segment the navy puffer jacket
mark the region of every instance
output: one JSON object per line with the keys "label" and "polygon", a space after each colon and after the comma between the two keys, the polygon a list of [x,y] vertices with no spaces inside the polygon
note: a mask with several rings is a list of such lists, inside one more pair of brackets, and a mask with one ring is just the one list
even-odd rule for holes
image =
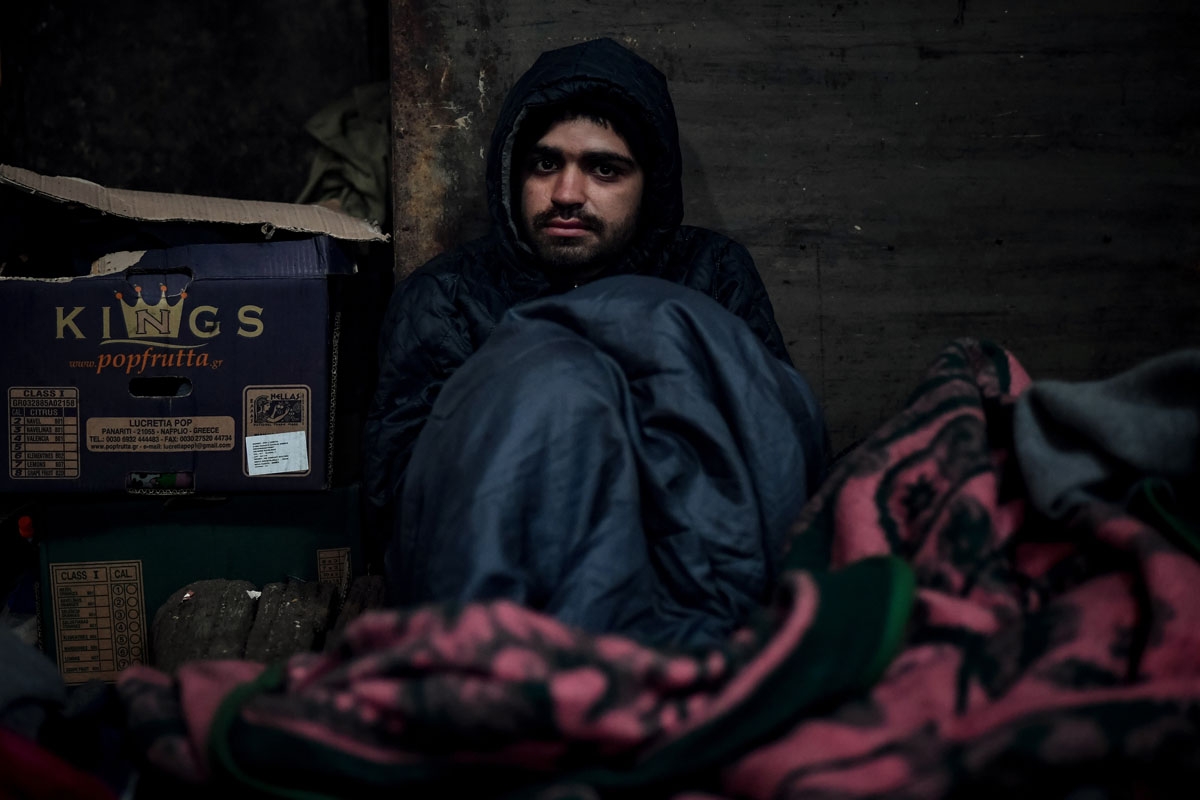
{"label": "navy puffer jacket", "polygon": [[610,39],[599,39],[544,53],[510,90],[494,130],[487,165],[487,193],[494,228],[488,235],[431,260],[398,285],[391,299],[380,343],[379,382],[367,423],[364,472],[367,495],[376,506],[389,507],[399,496],[415,442],[445,381],[487,340],[503,314],[520,303],[569,291],[574,285],[556,282],[538,269],[528,245],[521,238],[511,201],[513,146],[519,126],[531,108],[562,102],[576,95],[604,96],[630,110],[650,135],[648,145],[652,160],[647,171],[641,227],[626,257],[597,278],[626,273],[657,277],[700,291],[743,319],[776,358],[791,364],[764,287],[747,250],[716,231],[682,225],[681,158],[675,114],[664,76],[651,64]]}

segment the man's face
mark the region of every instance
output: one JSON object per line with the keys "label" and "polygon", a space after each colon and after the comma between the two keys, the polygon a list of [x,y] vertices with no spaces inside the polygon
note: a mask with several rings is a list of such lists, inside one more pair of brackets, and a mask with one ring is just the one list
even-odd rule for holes
{"label": "man's face", "polygon": [[525,234],[547,272],[567,272],[579,277],[591,277],[622,253],[636,234],[645,177],[623,138],[612,129],[585,117],[557,122],[535,143],[521,166],[521,218]]}

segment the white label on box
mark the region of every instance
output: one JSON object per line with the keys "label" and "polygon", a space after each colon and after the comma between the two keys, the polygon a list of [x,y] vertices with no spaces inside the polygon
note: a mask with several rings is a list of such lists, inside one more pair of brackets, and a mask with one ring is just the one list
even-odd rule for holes
{"label": "white label on box", "polygon": [[308,458],[307,433],[303,431],[271,434],[245,437],[246,457],[249,474],[253,476],[298,472],[306,473],[309,469]]}

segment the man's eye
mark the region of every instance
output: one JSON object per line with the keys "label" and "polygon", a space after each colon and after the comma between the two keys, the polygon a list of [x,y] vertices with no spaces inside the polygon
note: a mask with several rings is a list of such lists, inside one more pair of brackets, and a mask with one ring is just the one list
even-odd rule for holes
{"label": "man's eye", "polygon": [[551,159],[546,158],[542,158],[535,161],[532,166],[533,171],[538,172],[549,172],[554,170],[557,166],[556,162]]}
{"label": "man's eye", "polygon": [[609,179],[617,177],[619,173],[613,166],[606,164],[598,164],[594,167],[594,171],[597,176],[602,178]]}

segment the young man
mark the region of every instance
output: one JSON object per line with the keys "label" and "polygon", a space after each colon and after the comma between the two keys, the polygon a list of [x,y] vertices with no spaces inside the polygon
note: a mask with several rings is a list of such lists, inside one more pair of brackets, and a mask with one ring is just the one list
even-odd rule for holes
{"label": "young man", "polygon": [[493,135],[486,173],[493,232],[425,265],[398,286],[383,326],[379,385],[367,426],[366,476],[370,500],[381,507],[396,504],[385,572],[398,602],[509,598],[593,630],[621,631],[655,643],[695,644],[719,640],[768,592],[783,533],[817,483],[825,458],[823,421],[810,389],[791,366],[768,297],[746,249],[716,232],[682,225],[681,150],[666,79],[652,65],[611,40],[601,39],[544,53],[508,94]]}

